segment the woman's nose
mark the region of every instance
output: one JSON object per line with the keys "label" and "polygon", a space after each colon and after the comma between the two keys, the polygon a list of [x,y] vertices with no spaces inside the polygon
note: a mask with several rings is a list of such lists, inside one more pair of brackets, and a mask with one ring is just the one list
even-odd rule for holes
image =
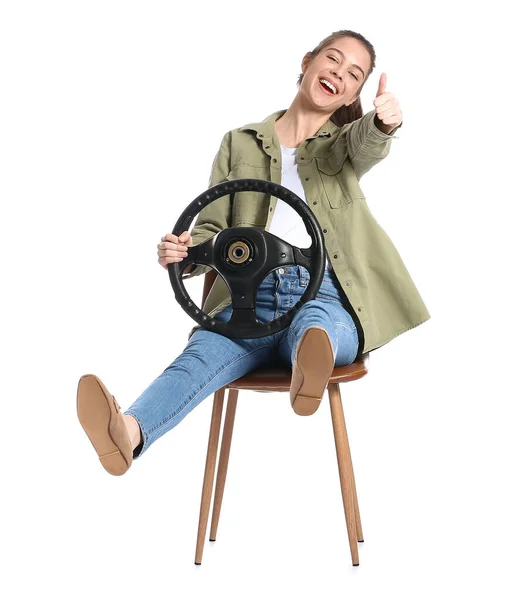
{"label": "woman's nose", "polygon": [[340,73],[340,70],[335,67],[331,72],[332,76],[333,75],[341,81],[342,79],[342,77]]}

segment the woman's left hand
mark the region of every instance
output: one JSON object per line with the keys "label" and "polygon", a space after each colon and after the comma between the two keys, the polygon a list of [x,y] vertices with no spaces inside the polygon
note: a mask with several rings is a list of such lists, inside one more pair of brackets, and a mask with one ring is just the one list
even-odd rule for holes
{"label": "woman's left hand", "polygon": [[375,98],[373,102],[376,109],[376,123],[379,129],[385,133],[389,133],[402,123],[403,118],[399,103],[395,96],[390,92],[386,92],[386,73],[382,73],[380,79],[378,90]]}

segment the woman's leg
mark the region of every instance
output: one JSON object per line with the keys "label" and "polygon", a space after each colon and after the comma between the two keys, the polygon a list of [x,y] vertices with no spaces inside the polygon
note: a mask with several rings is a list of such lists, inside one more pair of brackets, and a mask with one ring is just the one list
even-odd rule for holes
{"label": "woman's leg", "polygon": [[[324,278],[316,298],[304,304],[296,314],[289,328],[280,333],[278,353],[281,360],[289,365],[293,365],[298,344],[308,328],[313,327],[320,327],[326,331],[330,339],[334,355],[334,363],[336,367],[352,363],[356,358],[358,346],[358,336],[355,324],[352,318],[342,305],[342,293],[335,275],[329,271],[325,271]],[[304,292],[309,282],[309,274],[305,268],[288,269],[286,274],[280,276],[282,280],[278,288],[284,292],[280,297],[282,304],[278,308],[276,317],[285,312],[298,301]]]}
{"label": "woman's leg", "polygon": [[[141,444],[134,449],[133,458],[138,458],[148,449],[151,444],[175,426],[202,401],[222,387],[269,361],[274,349],[272,336],[254,339],[231,339],[201,328],[192,335],[184,351],[165,369],[124,413],[133,417],[139,425],[141,433]],[[229,318],[230,306],[216,317],[226,320]]]}
{"label": "woman's leg", "polygon": [[[356,327],[351,317],[342,304],[342,294],[334,274],[326,271],[323,282],[315,300],[309,301],[301,307],[295,316],[289,328],[282,333],[279,342],[278,354],[282,361],[292,366],[292,380],[290,392],[291,405],[298,415],[311,415],[317,410],[331,374],[334,367],[352,363],[356,358],[358,346],[358,337]],[[296,271],[290,270],[289,279],[284,283],[289,285],[290,298],[286,300],[287,307],[295,304],[303,293],[309,281],[309,274],[302,268]]]}
{"label": "woman's leg", "polygon": [[[97,453],[104,468],[113,475],[122,475],[130,467],[134,459],[142,455],[152,443],[176,425],[196,406],[204,399],[222,387],[264,364],[273,362],[276,357],[277,336],[273,335],[254,339],[231,339],[201,328],[192,335],[185,349],[125,412],[121,413],[120,406],[96,375],[84,375],[79,381],[77,395],[77,408],[79,420]],[[259,320],[266,322],[272,320],[276,286],[273,276],[269,276],[262,283],[256,296],[256,313]],[[229,306],[213,318],[227,323],[233,310]]]}
{"label": "woman's leg", "polygon": [[299,343],[308,328],[317,327],[324,329],[327,333],[331,342],[334,356],[334,366],[340,366],[352,363],[356,358],[358,346],[358,337],[355,325],[351,317],[343,307],[335,302],[316,299],[304,304],[295,316],[286,334],[282,337],[279,349],[281,359],[293,365]]}

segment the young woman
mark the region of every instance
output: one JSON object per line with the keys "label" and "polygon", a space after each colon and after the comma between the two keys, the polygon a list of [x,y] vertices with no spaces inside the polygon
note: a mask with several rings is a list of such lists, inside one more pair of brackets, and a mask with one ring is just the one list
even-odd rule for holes
{"label": "young woman", "polygon": [[[156,440],[179,423],[194,407],[221,387],[264,364],[279,363],[292,365],[291,403],[296,414],[311,415],[317,410],[333,367],[352,363],[360,354],[374,350],[400,334],[426,321],[430,316],[393,243],[371,215],[358,181],[364,173],[388,155],[393,134],[402,124],[402,114],[396,97],[386,90],[386,74],[381,75],[373,110],[363,115],[359,94],[375,66],[375,49],[361,34],[347,30],[333,33],[303,57],[298,92],[289,108],[270,115],[267,119],[227,132],[212,167],[210,186],[229,179],[254,178],[269,180],[289,188],[309,204],[323,230],[328,258],[324,278],[316,299],[303,305],[288,328],[276,334],[258,339],[231,339],[195,326],[185,349],[122,415],[118,403],[95,375],[84,375],[79,382],[77,400],[79,418],[105,469],[113,475],[122,475]],[[204,241],[223,228],[242,225],[262,228],[301,248],[312,244],[299,215],[283,202],[269,196],[246,192],[219,199],[202,209],[190,236],[186,230],[179,237],[167,233],[158,245],[158,261],[164,268],[187,257],[188,247]],[[303,296],[310,274],[304,267],[286,267],[271,272],[260,285],[256,300],[256,313],[261,322],[269,321],[288,311]],[[230,296],[225,283],[218,276],[202,310],[226,322],[231,315]],[[210,269],[197,265],[188,276],[196,276]]]}

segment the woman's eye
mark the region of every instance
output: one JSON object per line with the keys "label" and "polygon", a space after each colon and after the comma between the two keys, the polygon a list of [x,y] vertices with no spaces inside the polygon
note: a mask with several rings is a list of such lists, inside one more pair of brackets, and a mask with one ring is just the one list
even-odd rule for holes
{"label": "woman's eye", "polygon": [[351,73],[356,80],[358,80],[358,77],[353,73]]}
{"label": "woman's eye", "polygon": [[337,62],[337,59],[333,56],[329,56],[329,59],[334,60],[332,61]]}

